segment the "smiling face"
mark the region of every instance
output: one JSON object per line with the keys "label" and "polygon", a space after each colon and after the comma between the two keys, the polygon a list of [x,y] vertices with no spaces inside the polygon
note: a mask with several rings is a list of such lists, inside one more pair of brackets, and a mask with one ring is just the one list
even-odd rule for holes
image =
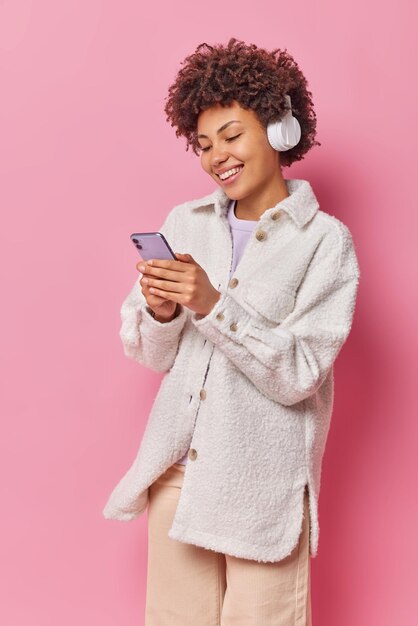
{"label": "smiling face", "polygon": [[268,141],[266,130],[260,122],[253,110],[245,109],[235,102],[225,108],[219,104],[213,105],[199,114],[197,129],[198,140],[201,148],[201,166],[223,189],[230,199],[239,200],[243,203],[255,206],[258,198],[274,197],[283,190],[283,180],[281,172],[278,152],[271,147]]}

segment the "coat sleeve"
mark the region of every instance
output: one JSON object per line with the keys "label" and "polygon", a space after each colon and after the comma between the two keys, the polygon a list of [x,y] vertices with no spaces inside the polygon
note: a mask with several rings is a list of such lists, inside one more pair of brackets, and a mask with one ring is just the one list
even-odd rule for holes
{"label": "coat sleeve", "polygon": [[[253,310],[231,288],[220,288],[221,296],[208,315],[193,314],[191,319],[196,328],[223,352],[226,357],[266,396],[281,404],[289,406],[301,401],[313,394],[324,381],[351,329],[360,274],[358,263],[351,235],[347,227],[341,223],[338,239],[325,237],[315,254],[294,296],[294,308],[278,323],[271,322],[271,294],[256,293]],[[289,293],[277,289],[278,309],[289,297]],[[270,309],[262,314],[267,302]]]}
{"label": "coat sleeve", "polygon": [[[125,355],[130,358],[155,371],[164,372],[168,371],[173,365],[177,352],[180,338],[187,316],[187,309],[179,304],[180,312],[174,319],[168,322],[162,323],[153,318],[141,289],[138,276],[133,287],[123,303],[120,311],[122,323],[120,330],[120,335]],[[176,245],[175,221],[174,208],[168,215],[158,231],[163,233],[171,247]]]}

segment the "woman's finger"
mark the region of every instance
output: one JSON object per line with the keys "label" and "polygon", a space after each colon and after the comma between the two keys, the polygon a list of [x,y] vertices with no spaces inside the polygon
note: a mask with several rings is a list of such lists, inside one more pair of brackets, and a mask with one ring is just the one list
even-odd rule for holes
{"label": "woman's finger", "polygon": [[150,259],[146,264],[146,269],[150,272],[157,268],[170,271],[183,272],[187,271],[190,267],[190,265],[186,259],[182,260],[166,259]]}
{"label": "woman's finger", "polygon": [[147,266],[145,271],[143,275],[147,277],[164,278],[171,281],[176,282],[181,281],[179,280],[184,280],[184,272],[180,272],[177,270],[164,269],[160,267]]}
{"label": "woman's finger", "polygon": [[182,294],[176,292],[172,292],[160,290],[156,288],[150,288],[150,292],[154,295],[162,297],[163,299],[167,299],[173,302],[177,303],[182,304]]}
{"label": "woman's finger", "polygon": [[146,276],[141,279],[143,284],[150,288],[156,288],[160,290],[168,292],[183,293],[188,292],[190,288],[187,284],[185,286],[184,282],[179,282],[160,279],[153,278]]}
{"label": "woman's finger", "polygon": [[158,306],[167,301],[167,298],[154,294],[150,293],[149,289],[146,285],[142,286],[141,284],[141,289],[144,296],[147,302],[147,303],[150,307],[154,307]]}
{"label": "woman's finger", "polygon": [[188,254],[182,254],[181,256],[183,257],[186,262],[196,264],[194,265],[198,265],[198,264],[195,260],[191,254],[187,253]]}

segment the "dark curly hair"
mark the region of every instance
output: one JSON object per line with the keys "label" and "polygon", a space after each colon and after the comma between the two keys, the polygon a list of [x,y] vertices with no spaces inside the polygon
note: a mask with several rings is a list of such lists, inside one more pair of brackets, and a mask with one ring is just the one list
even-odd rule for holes
{"label": "dark curly hair", "polygon": [[313,107],[311,92],[307,88],[307,81],[293,57],[285,50],[276,49],[270,52],[251,44],[231,38],[226,46],[221,44],[211,46],[206,43],[199,44],[194,53],[185,58],[174,82],[169,88],[164,109],[171,126],[176,127],[176,135],[185,137],[187,141],[186,150],[191,146],[196,155],[200,153],[197,138],[197,121],[199,113],[216,103],[227,106],[236,100],[243,108],[253,110],[261,123],[266,129],[269,122],[282,119],[287,110],[285,94],[290,95],[293,115],[298,119],[301,127],[301,139],[295,147],[285,152],[280,152],[280,163],[284,168],[301,159],[315,145],[321,145],[316,139],[316,117]]}

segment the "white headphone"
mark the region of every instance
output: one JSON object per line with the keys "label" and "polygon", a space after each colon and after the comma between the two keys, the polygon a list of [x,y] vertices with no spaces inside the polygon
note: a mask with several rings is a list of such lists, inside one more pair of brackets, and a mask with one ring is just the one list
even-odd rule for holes
{"label": "white headphone", "polygon": [[284,95],[288,104],[288,111],[280,121],[270,122],[267,127],[267,134],[270,145],[277,151],[286,151],[294,147],[299,143],[301,136],[301,128],[297,119],[292,114],[290,95]]}

